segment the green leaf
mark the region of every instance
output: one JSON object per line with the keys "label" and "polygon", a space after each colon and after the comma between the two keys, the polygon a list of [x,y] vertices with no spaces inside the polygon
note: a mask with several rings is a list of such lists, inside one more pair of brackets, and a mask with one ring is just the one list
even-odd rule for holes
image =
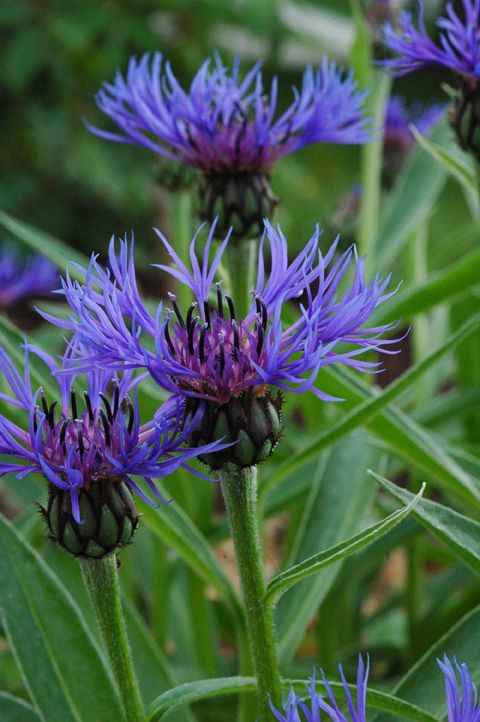
{"label": "green leaf", "polygon": [[424,471],[430,471],[447,487],[459,494],[468,502],[473,502],[480,508],[480,493],[473,484],[469,476],[448,457],[429,433],[395,407],[391,407],[386,411],[382,410],[406,390],[444,355],[465,340],[480,325],[480,316],[477,314],[430,355],[412,367],[380,393],[360,383],[357,378],[343,370],[325,369],[323,378],[325,390],[336,395],[342,395],[352,400],[352,392],[357,403],[349,413],[322,433],[288,461],[277,468],[263,484],[262,495],[274,486],[278,481],[294,471],[313,458],[324,448],[335,442],[360,425],[365,425],[404,458],[420,467]]}
{"label": "green leaf", "polygon": [[[376,132],[371,142],[366,143],[362,146],[361,181],[362,192],[361,194],[357,237],[361,253],[367,255],[367,264],[372,264],[376,254],[376,246],[378,238],[378,221],[381,205],[381,189],[383,146],[383,133]],[[372,115],[372,124],[374,128],[381,128],[383,124],[392,82],[392,78],[380,69],[376,68],[371,75],[371,96],[367,99],[368,108]]]}
{"label": "green leaf", "polygon": [[[306,501],[302,517],[289,558],[286,562],[287,567],[300,563],[320,550],[330,548],[361,529],[363,517],[373,496],[373,486],[369,481],[365,469],[376,461],[379,452],[353,435],[347,444],[339,444],[321,459],[316,476],[312,481],[311,491]],[[310,620],[333,584],[341,568],[341,561],[329,566],[290,590],[280,601],[276,613],[279,643],[279,656],[284,664],[292,658],[301,642]]]}
{"label": "green leaf", "polygon": [[363,11],[358,0],[350,0],[355,30],[355,35],[351,50],[351,66],[353,69],[356,82],[360,88],[367,88],[371,86],[372,58],[372,47],[368,25]]}
{"label": "green leaf", "polygon": [[[395,260],[405,244],[415,230],[429,215],[439,194],[443,187],[447,176],[446,170],[438,165],[432,158],[423,152],[418,150],[412,154],[394,187],[384,213],[381,219],[377,244],[378,254],[375,260],[375,271],[387,272],[391,270]],[[434,142],[445,144],[451,134],[451,130],[445,121],[434,128],[430,136]]]}
{"label": "green leaf", "polygon": [[477,216],[479,209],[478,186],[475,170],[465,160],[461,158],[452,150],[443,147],[437,143],[433,143],[423,136],[413,124],[408,127],[417,141],[422,148],[454,177],[458,180],[466,192],[469,200],[470,207],[475,210]]}
{"label": "green leaf", "polygon": [[[161,505],[155,514],[141,500],[137,505],[145,511],[144,521],[155,535],[165,542],[169,547],[174,548],[186,563],[203,579],[217,590],[225,601],[239,614],[241,614],[241,603],[233,589],[227,576],[215,556],[208,542],[181,507],[174,502],[168,505]],[[157,483],[158,488],[168,499],[168,493]]]}
{"label": "green leaf", "polygon": [[0,692],[0,719],[3,722],[40,722],[40,717],[34,708],[23,700],[5,692]]}
{"label": "green leaf", "polygon": [[71,265],[73,262],[77,263],[86,268],[89,264],[89,258],[85,255],[47,233],[11,216],[0,210],[0,226],[9,232],[31,249],[42,254],[49,259],[64,274],[67,266],[71,277],[83,281],[84,277],[75,267]]}
{"label": "green leaf", "polygon": [[190,704],[196,701],[228,695],[255,691],[256,686],[256,682],[255,678],[247,677],[228,677],[223,678],[203,680],[182,684],[168,691],[161,695],[151,704],[147,710],[147,718],[148,722],[154,722],[162,717],[164,713],[175,707]]}
{"label": "green leaf", "polygon": [[160,691],[170,688],[177,681],[162,651],[158,648],[137,608],[127,598],[123,597],[122,602],[133,659],[142,697],[147,705]]}
{"label": "green leaf", "polygon": [[400,510],[394,512],[384,519],[372,525],[362,532],[331,548],[312,556],[275,577],[268,583],[265,597],[265,601],[270,603],[277,597],[284,593],[288,588],[332,563],[347,557],[362,549],[386,534],[390,530],[399,524],[414,508],[422,496],[425,487],[425,483],[416,496],[411,495],[407,505]]}
{"label": "green leaf", "polygon": [[[480,573],[480,523],[466,517],[453,510],[438,503],[423,499],[413,512],[414,516],[433,534],[447,545],[453,552],[457,556],[472,568],[476,573]],[[373,477],[390,493],[397,499],[405,503],[411,503],[416,497],[406,490],[400,488],[391,482],[375,473],[370,472]]]}
{"label": "green leaf", "polygon": [[414,284],[403,290],[377,309],[372,319],[373,325],[380,325],[394,318],[409,319],[418,314],[429,310],[438,304],[458,298],[474,285],[478,284],[478,280],[480,276],[480,248],[475,250],[456,261],[440,272],[432,274],[421,284]]}
{"label": "green leaf", "polygon": [[[480,678],[479,636],[480,622],[480,605],[467,614],[428,650],[400,681],[393,691],[394,695],[412,704],[421,704],[423,708],[432,714],[436,720],[446,720],[445,690],[444,677],[438,666],[437,659],[446,654],[452,661],[455,656],[458,661],[467,663],[474,683],[478,683]],[[392,722],[398,718],[384,715],[375,718],[375,722]]]}
{"label": "green leaf", "polygon": [[[244,677],[232,677],[218,679],[202,680],[181,685],[163,694],[154,701],[147,711],[147,722],[156,722],[162,719],[164,713],[176,707],[198,701],[228,695],[255,691],[256,684],[254,678]],[[369,708],[385,710],[396,715],[396,719],[403,719],[415,722],[439,722],[433,716],[419,707],[388,694],[368,689],[367,694],[367,704]],[[287,680],[282,681],[282,685],[287,691],[292,686],[301,697],[305,692],[305,680]],[[344,695],[343,684],[336,682],[330,682],[331,687],[335,694]],[[317,687],[320,692],[325,690],[322,682],[317,681]],[[350,693],[355,694],[356,686],[349,685]]]}
{"label": "green leaf", "polygon": [[0,579],[0,608],[8,642],[21,671],[26,687],[44,722],[110,722],[124,719],[112,681],[92,639],[80,611],[69,594],[35,551],[28,546],[9,522],[0,516]]}

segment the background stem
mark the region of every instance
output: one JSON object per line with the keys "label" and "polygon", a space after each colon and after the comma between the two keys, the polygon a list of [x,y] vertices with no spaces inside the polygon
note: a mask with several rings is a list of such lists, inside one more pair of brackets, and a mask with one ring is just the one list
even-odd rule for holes
{"label": "background stem", "polygon": [[128,642],[125,623],[121,607],[119,582],[115,555],[112,554],[101,559],[81,559],[81,566],[83,579],[93,605],[103,641],[106,648],[111,667],[125,711],[126,721],[131,722],[144,722],[145,718],[143,706],[133,665]]}
{"label": "background stem", "polygon": [[256,467],[241,469],[234,465],[226,465],[220,474],[221,486],[230,520],[243,597],[245,601],[247,625],[254,666],[257,679],[258,722],[265,722],[271,719],[268,697],[269,693],[275,705],[279,705],[281,698],[281,689],[274,635],[273,614],[270,606],[266,607],[264,603],[265,585],[263,573],[262,551],[258,527],[257,504]]}

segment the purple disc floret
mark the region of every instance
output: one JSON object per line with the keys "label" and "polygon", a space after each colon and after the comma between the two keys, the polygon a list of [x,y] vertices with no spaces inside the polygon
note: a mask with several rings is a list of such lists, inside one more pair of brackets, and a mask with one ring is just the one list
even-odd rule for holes
{"label": "purple disc floret", "polygon": [[[243,319],[236,316],[234,299],[230,298],[219,275],[219,266],[228,241],[228,236],[215,253],[211,254],[214,227],[210,230],[201,261],[197,259],[195,237],[190,248],[190,265],[184,264],[168,241],[157,232],[174,262],[173,266],[160,265],[160,269],[191,290],[195,302],[187,309],[180,309],[173,293],[166,308],[161,302],[155,316],[150,313],[139,294],[136,281],[132,244],[121,240],[119,254],[112,239],[109,256],[110,271],[102,267],[94,255],[88,268],[83,270],[85,281],[81,284],[67,276],[61,291],[73,311],[68,319],[60,319],[44,314],[47,319],[60,326],[75,331],[86,352],[80,367],[88,369],[97,365],[112,369],[146,368],[157,383],[169,392],[223,404],[254,387],[259,394],[266,385],[299,393],[311,390],[323,400],[335,400],[314,386],[321,368],[339,362],[365,372],[374,372],[379,364],[359,358],[368,351],[388,352],[393,340],[383,338],[395,325],[367,326],[368,319],[375,309],[395,292],[386,292],[390,278],[374,277],[370,282],[365,279],[363,259],[358,258],[354,247],[336,256],[336,241],[324,256],[319,249],[319,229],[293,261],[289,259],[286,239],[280,229],[265,221],[265,232],[258,255],[257,278],[251,293],[251,308]],[[296,320],[286,326],[282,320],[282,311],[291,303],[298,314]],[[272,261],[267,274],[266,250]],[[350,285],[344,284],[347,273],[351,275]]]}
{"label": "purple disc floret", "polygon": [[277,78],[272,81],[269,94],[264,89],[260,62],[240,78],[238,60],[231,70],[223,65],[218,55],[202,64],[187,91],[180,86],[168,62],[164,63],[159,52],[131,59],[125,78],[119,70],[113,83],[105,83],[96,98],[99,109],[112,119],[120,132],[112,132],[86,125],[92,132],[105,139],[143,146],[161,155],[198,169],[204,173],[266,172],[275,161],[305,145],[318,142],[339,143],[363,143],[372,137],[363,108],[365,92],[358,90],[351,74],[346,74],[325,58],[317,72],[309,68],[304,72],[301,90],[293,89],[294,100],[284,112],[277,113]]}

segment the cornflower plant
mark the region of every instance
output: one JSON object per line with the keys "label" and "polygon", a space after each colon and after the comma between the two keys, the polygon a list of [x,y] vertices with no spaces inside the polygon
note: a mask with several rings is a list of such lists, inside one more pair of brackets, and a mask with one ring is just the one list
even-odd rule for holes
{"label": "cornflower plant", "polygon": [[440,40],[436,42],[428,35],[423,16],[423,3],[419,0],[418,5],[418,27],[415,26],[411,13],[404,11],[400,14],[398,25],[387,24],[384,31],[384,43],[396,56],[382,62],[394,75],[404,75],[432,65],[437,65],[454,72],[459,89],[454,91],[454,104],[450,113],[450,122],[455,131],[460,147],[472,153],[476,159],[480,159],[479,131],[480,117],[480,97],[479,93],[480,63],[480,2],[476,0],[462,0],[462,9],[459,13],[452,3],[447,4],[445,15],[437,20],[437,25],[440,30]]}
{"label": "cornflower plant", "polygon": [[[128,719],[140,721],[143,717],[142,704],[128,648],[125,629],[119,606],[119,592],[114,554],[131,542],[138,526],[139,518],[131,491],[151,503],[133,477],[142,476],[154,498],[166,502],[151,478],[167,476],[199,454],[199,449],[185,448],[185,442],[199,419],[199,415],[186,425],[181,423],[182,414],[181,401],[168,402],[145,424],[140,424],[137,400],[129,395],[136,383],[129,371],[121,376],[99,369],[90,369],[86,379],[86,389],[80,397],[77,390],[81,380],[75,370],[66,368],[79,349],[71,345],[59,366],[53,358],[40,349],[26,347],[23,377],[9,357],[0,347],[0,368],[10,390],[0,392],[0,398],[12,408],[23,412],[24,423],[17,423],[7,415],[0,414],[0,453],[7,456],[0,463],[0,475],[13,472],[20,479],[36,471],[47,483],[48,503],[40,509],[47,524],[50,539],[81,561],[86,585],[91,595]],[[40,357],[50,373],[63,370],[57,377],[58,398],[48,400],[42,388],[32,389],[29,357],[31,352]],[[215,444],[204,448],[207,453],[215,448]]]}
{"label": "cornflower plant", "polygon": [[[39,150],[21,181],[2,175],[8,206],[20,188],[22,206],[49,218],[50,233],[63,238],[97,237],[108,213],[96,215],[104,201],[114,201],[110,227],[148,224],[153,214],[172,228],[148,243],[112,242],[108,256],[91,256],[0,211],[0,223],[17,241],[46,254],[66,278],[53,304],[43,298],[40,317],[26,339],[6,314],[0,317],[0,508],[11,520],[0,515],[0,718],[2,722],[295,722],[478,722],[479,552],[478,353],[480,258],[472,163],[455,155],[448,130],[440,122],[429,139],[408,131],[409,111],[388,102],[394,78],[379,68],[378,28],[388,16],[397,32],[397,2],[385,0],[336,4],[321,0],[314,7],[282,1],[268,5],[268,23],[257,22],[267,5],[226,3],[226,24],[213,3],[198,4],[198,18],[175,0],[160,8],[145,0],[140,26],[131,21],[136,10],[116,7],[105,34],[97,31],[104,18],[90,7],[74,10],[51,19],[47,3],[38,14],[29,2],[7,13],[8,122],[2,126],[7,156],[29,157],[17,112],[28,96],[28,137]],[[102,83],[88,74],[129,57],[133,47],[139,56],[97,95],[105,123],[91,131],[114,142],[101,146],[99,139],[62,132],[54,103],[81,88],[71,108],[86,107],[85,82]],[[346,226],[331,247],[327,233],[307,235],[343,191],[360,181],[362,191],[358,227],[359,252],[345,245]],[[209,15],[208,38],[233,47],[252,37],[273,51],[264,66],[253,61],[245,73],[214,56],[198,68],[198,58],[213,53],[196,35]],[[476,3],[460,3],[442,13],[459,30],[441,29],[447,40],[436,49],[460,54],[465,35],[477,36]],[[144,147],[162,168],[163,180],[183,186],[182,196],[151,193],[139,169]],[[382,143],[410,155],[389,188],[382,186]],[[192,241],[191,201],[185,190],[192,176],[201,181],[201,213],[208,222]],[[43,21],[55,46],[53,67],[35,67],[38,31]],[[48,164],[43,202],[34,206],[28,191],[40,161]],[[433,97],[419,97],[420,83],[404,87],[417,126],[426,131],[415,108],[428,108]],[[353,75],[323,57],[322,36],[334,42],[338,63],[352,62]],[[281,228],[273,225],[272,174],[282,197]],[[284,87],[308,52],[314,68],[293,80],[293,98]],[[14,26],[21,18],[27,38],[16,48]],[[308,48],[301,45],[302,27],[316,36]],[[263,79],[281,69],[285,76],[267,86]],[[48,86],[48,114],[37,93]],[[68,139],[68,154],[48,152]],[[175,76],[164,60],[175,49]],[[32,80],[22,99],[13,89]],[[140,55],[161,43],[162,54]],[[451,181],[460,179],[469,203]],[[56,356],[66,334],[66,357]],[[180,73],[194,82],[181,88]],[[304,682],[315,662],[320,671]],[[238,41],[236,25],[249,32]],[[141,268],[157,260],[160,269]]]}
{"label": "cornflower plant", "polygon": [[277,202],[269,183],[269,172],[276,161],[306,145],[314,143],[363,143],[370,139],[369,120],[363,108],[366,92],[358,90],[351,73],[347,74],[325,57],[315,73],[311,68],[305,70],[301,90],[293,89],[294,99],[290,106],[276,118],[278,90],[277,79],[273,79],[269,95],[265,94],[260,63],[255,64],[241,80],[238,59],[230,71],[218,57],[204,62],[193,79],[188,93],[180,86],[168,62],[164,64],[161,53],[130,59],[126,77],[118,72],[113,83],[105,83],[96,96],[97,106],[119,127],[120,133],[87,126],[96,135],[111,141],[137,144],[165,157],[200,170],[204,179],[201,194],[201,217],[211,222],[220,214],[217,233],[222,238],[233,225],[232,238],[241,239],[262,231],[263,217],[271,215]]}
{"label": "cornflower plant", "polygon": [[[278,699],[280,691],[271,610],[261,605],[265,591],[256,516],[256,467],[272,453],[281,435],[282,392],[314,392],[322,401],[336,401],[314,385],[321,368],[340,362],[361,371],[373,371],[378,364],[359,358],[367,351],[388,351],[393,341],[382,336],[392,329],[392,324],[364,328],[374,309],[394,293],[385,291],[390,278],[365,281],[363,262],[352,248],[335,258],[336,242],[324,256],[319,252],[319,229],[293,261],[289,261],[286,237],[267,221],[258,257],[257,280],[246,317],[237,317],[234,299],[224,293],[221,280],[214,282],[229,236],[222,243],[210,262],[215,227],[210,228],[201,263],[196,256],[196,236],[190,247],[190,269],[183,262],[163,235],[158,234],[176,266],[159,268],[189,288],[195,300],[185,314],[178,306],[174,294],[170,294],[171,309],[163,313],[163,303],[152,317],[138,294],[132,247],[122,240],[118,256],[111,241],[109,263],[111,271],[101,266],[93,255],[90,266],[82,271],[85,281],[83,285],[66,277],[61,290],[73,313],[67,320],[45,317],[63,327],[72,330],[84,350],[79,362],[81,370],[97,366],[119,370],[145,368],[160,387],[186,400],[186,427],[205,408],[202,419],[190,436],[192,445],[201,447],[224,441],[232,445],[222,451],[202,453],[200,458],[219,474],[233,534],[247,612],[247,618],[258,683],[258,699],[264,716],[267,690]],[[281,310],[287,303],[302,296],[297,320],[284,329]],[[351,263],[355,267],[351,283],[341,295],[339,287]],[[268,243],[272,267],[267,275],[264,247]],[[153,344],[153,351],[148,347],[148,336]]]}

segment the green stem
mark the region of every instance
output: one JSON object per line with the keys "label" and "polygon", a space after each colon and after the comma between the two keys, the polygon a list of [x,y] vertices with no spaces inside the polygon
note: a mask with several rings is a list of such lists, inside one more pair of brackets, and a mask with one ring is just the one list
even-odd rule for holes
{"label": "green stem", "polygon": [[[175,249],[183,262],[187,264],[190,244],[192,239],[192,198],[191,191],[186,191],[178,191],[171,194],[170,209],[170,215]],[[178,282],[176,292],[178,301],[180,308],[186,310],[192,301],[191,292],[189,288],[184,284]]]}
{"label": "green stem", "polygon": [[226,249],[226,257],[230,280],[230,292],[235,306],[235,310],[238,318],[244,318],[247,314],[251,304],[250,291],[254,286],[257,257],[257,241],[253,239],[242,239],[234,242],[230,241]]}
{"label": "green stem", "polygon": [[264,604],[265,584],[263,573],[262,553],[257,514],[257,498],[256,467],[241,469],[234,465],[226,465],[220,474],[221,486],[231,526],[243,597],[245,602],[247,626],[257,683],[258,722],[265,722],[271,719],[268,694],[277,706],[281,700],[281,687],[276,650],[272,608]]}
{"label": "green stem", "polygon": [[119,582],[115,554],[99,559],[85,559],[81,561],[83,579],[93,605],[103,641],[107,651],[112,670],[124,708],[126,719],[130,722],[145,722],[145,715],[131,656],[127,636],[125,622],[121,607]]}
{"label": "green stem", "polygon": [[[367,255],[367,266],[374,264],[374,255],[378,232],[378,222],[380,207],[383,143],[383,132],[377,130],[375,139],[371,142],[364,145],[362,149],[362,172],[361,179],[362,191],[358,235],[358,243],[361,255]],[[386,104],[388,100],[392,79],[382,71],[377,71],[372,79],[372,84],[376,89],[370,100],[370,109],[373,115],[373,125],[375,129],[381,128],[383,123]]]}
{"label": "green stem", "polygon": [[[246,677],[253,676],[254,671],[248,636],[245,624],[245,620],[242,616],[242,620],[237,620],[237,631],[239,666],[239,674]],[[238,712],[238,718],[239,722],[251,722],[255,720],[257,707],[255,694],[251,693],[245,693],[240,696]]]}

